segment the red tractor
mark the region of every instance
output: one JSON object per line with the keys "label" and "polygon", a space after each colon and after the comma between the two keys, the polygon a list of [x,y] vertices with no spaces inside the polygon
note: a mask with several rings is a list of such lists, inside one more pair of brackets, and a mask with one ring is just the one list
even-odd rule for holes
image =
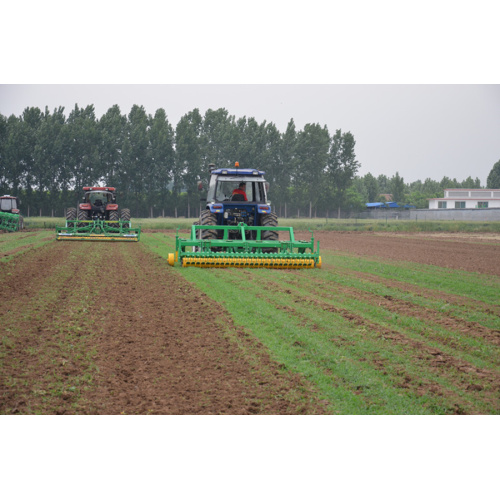
{"label": "red tractor", "polygon": [[71,221],[77,220],[82,221],[79,225],[84,226],[87,221],[100,220],[112,222],[115,221],[129,222],[131,217],[129,209],[122,209],[119,211],[116,202],[115,187],[83,187],[84,194],[83,203],[79,204],[78,210],[73,207],[67,209],[66,214],[66,220]]}

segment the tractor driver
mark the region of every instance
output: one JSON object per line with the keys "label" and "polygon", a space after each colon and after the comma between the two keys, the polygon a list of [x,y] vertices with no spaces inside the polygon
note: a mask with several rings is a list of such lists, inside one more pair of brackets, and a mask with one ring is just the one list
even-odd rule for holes
{"label": "tractor driver", "polygon": [[244,199],[244,201],[248,201],[246,193],[246,183],[244,182],[240,182],[239,187],[233,190],[232,194],[232,198],[236,195],[242,195]]}

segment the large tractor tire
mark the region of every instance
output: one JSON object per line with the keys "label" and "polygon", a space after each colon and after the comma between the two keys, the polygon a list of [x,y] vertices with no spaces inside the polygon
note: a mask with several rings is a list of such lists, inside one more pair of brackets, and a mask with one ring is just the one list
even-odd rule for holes
{"label": "large tractor tire", "polygon": [[[203,226],[212,225],[217,225],[217,220],[216,215],[210,212],[210,210],[205,210],[201,212],[199,222],[198,220],[198,225],[205,225]],[[200,230],[199,238],[204,239],[218,239],[217,230]]]}
{"label": "large tractor tire", "polygon": [[124,222],[122,227],[126,228],[130,228],[131,227],[130,220],[131,220],[131,216],[130,209],[121,209],[120,220]]}
{"label": "large tractor tire", "polygon": [[118,228],[119,226],[119,222],[118,224],[119,219],[119,215],[118,210],[110,210],[108,215],[109,217],[110,227],[114,227]]}
{"label": "large tractor tire", "polygon": [[[82,221],[86,221],[90,220],[89,216],[87,211],[83,210],[78,210],[77,219],[77,220]],[[84,223],[78,223],[78,227],[84,227],[88,225]]]}
{"label": "large tractor tire", "polygon": [[[71,207],[66,210],[66,227],[70,226],[68,221],[73,221],[77,220],[77,210],[75,207]],[[74,224],[71,224],[71,226],[72,228]]]}
{"label": "large tractor tire", "polygon": [[[206,209],[201,212],[200,217],[198,221],[198,225],[210,226],[211,225],[217,225],[217,220],[216,215],[210,212],[210,210]],[[200,239],[218,239],[217,230],[203,230],[199,229],[197,236]],[[197,246],[194,251],[198,251],[201,249]],[[217,248],[212,248],[213,251],[217,251]]]}
{"label": "large tractor tire", "polygon": [[66,220],[77,220],[77,210],[75,207],[71,207],[66,210]]}
{"label": "large tractor tire", "polygon": [[[272,212],[273,213],[263,215],[261,219],[261,226],[270,228],[278,226],[278,219],[276,213]],[[262,241],[278,241],[278,231],[267,230],[261,232]],[[276,253],[278,250],[275,248],[264,248],[262,253]]]}

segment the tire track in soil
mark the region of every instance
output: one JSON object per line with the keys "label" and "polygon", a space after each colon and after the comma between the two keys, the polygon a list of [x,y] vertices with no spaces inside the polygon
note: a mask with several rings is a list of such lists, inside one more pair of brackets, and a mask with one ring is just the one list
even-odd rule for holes
{"label": "tire track in soil", "polygon": [[[259,284],[262,289],[291,295],[296,303],[310,304],[327,312],[339,314],[348,321],[358,326],[362,326],[373,332],[379,337],[415,350],[415,359],[428,365],[429,370],[448,380],[465,392],[480,395],[480,399],[498,407],[498,396],[500,392],[500,374],[490,370],[479,368],[463,360],[458,359],[422,342],[408,337],[402,333],[392,329],[370,321],[346,309],[337,307],[317,298],[317,288],[313,289],[315,295],[305,298],[299,293],[287,287],[289,283],[268,282]],[[434,382],[420,379],[415,381],[410,374],[406,373],[404,366],[400,366],[397,373],[405,381],[399,386],[407,389],[411,387],[416,394],[422,394],[427,390],[438,395],[446,395],[453,400],[460,400],[455,409],[456,413],[477,413],[468,401],[463,401],[457,394],[440,386]],[[287,312],[302,321],[302,325],[310,324],[313,331],[323,331],[315,324],[313,319],[293,308],[287,308]],[[386,369],[382,360],[373,359],[371,362],[377,370],[384,372]],[[460,374],[474,375],[479,383],[473,384],[461,378]],[[243,271],[248,281],[255,279],[250,272]],[[288,273],[300,275],[300,271],[289,270]],[[457,372],[458,376],[449,377],[452,372]],[[266,296],[265,300],[272,301],[270,297]],[[338,341],[342,343],[342,339],[335,339]],[[275,307],[282,307],[278,303]]]}
{"label": "tire track in soil", "polygon": [[[338,274],[348,276],[353,276],[361,280],[377,284],[381,284],[389,288],[393,288],[404,292],[411,293],[417,296],[444,301],[461,307],[465,306],[479,312],[500,316],[500,306],[485,303],[471,298],[467,298],[440,291],[435,291],[428,288],[423,288],[417,285],[414,285],[381,277],[376,275],[348,269],[339,269],[332,265],[323,264],[324,270],[333,270]],[[444,311],[443,314],[450,315],[450,311]]]}
{"label": "tire track in soil", "polygon": [[[300,376],[281,371],[280,366],[272,361],[263,346],[235,326],[223,308],[191,285],[175,272],[167,267],[165,260],[145,250],[143,246],[130,243],[105,249],[100,277],[110,284],[89,313],[102,318],[100,331],[95,339],[96,355],[95,359],[99,372],[95,379],[95,388],[87,393],[81,405],[94,414],[276,414],[325,413],[326,403],[317,399],[312,388]],[[230,340],[221,326],[219,318],[224,318],[224,322],[237,342]]]}
{"label": "tire track in soil", "polygon": [[[355,255],[376,257],[388,261],[399,261],[412,262],[492,275],[500,276],[500,246],[497,242],[485,245],[478,234],[476,239],[453,241],[433,238],[431,244],[427,235],[414,234],[401,236],[397,234],[384,233],[323,231],[314,231],[315,241],[320,241],[322,250],[344,253],[351,256]],[[295,231],[296,238],[310,240],[310,233],[302,231]]]}
{"label": "tire track in soil", "polygon": [[0,303],[6,304],[18,297],[23,297],[28,299],[38,294],[39,290],[45,281],[54,271],[54,267],[67,260],[68,250],[68,245],[62,245],[58,242],[54,241],[54,243],[45,245],[39,248],[27,250],[24,254],[17,257],[7,262],[0,262],[0,281],[2,285],[0,288]]}
{"label": "tire track in soil", "polygon": [[34,251],[30,251],[12,261],[0,264],[0,281],[3,285],[0,290],[0,322],[3,328],[3,345],[1,350],[0,377],[0,413],[47,414],[74,414],[74,403],[79,397],[75,387],[84,388],[83,380],[91,375],[93,367],[85,355],[91,348],[91,335],[85,328],[85,316],[79,296],[89,296],[89,290],[84,285],[95,278],[93,270],[79,265],[84,247],[71,241],[63,245],[54,242]]}
{"label": "tire track in soil", "polygon": [[[491,329],[473,321],[468,321],[452,316],[449,311],[439,312],[423,306],[388,295],[381,296],[346,286],[335,284],[335,294],[341,294],[370,304],[375,305],[392,312],[416,318],[420,320],[439,325],[446,329],[459,332],[463,335],[477,338],[500,347],[500,331],[495,329]],[[322,296],[326,298],[333,293],[325,283],[326,282],[312,278],[305,286],[312,292],[318,295],[318,290],[322,290]],[[429,329],[429,338],[448,345],[452,347],[456,347],[454,339],[445,339],[441,336],[432,337]],[[297,274],[297,270],[291,272]],[[389,287],[392,285],[386,284],[384,285]]]}
{"label": "tire track in soil", "polygon": [[49,241],[55,239],[52,237],[48,237],[42,239],[35,243],[19,247],[15,249],[10,251],[4,252],[0,255],[0,259],[1,259],[8,256],[15,255],[19,253],[21,253],[29,249],[31,249],[43,242]]}

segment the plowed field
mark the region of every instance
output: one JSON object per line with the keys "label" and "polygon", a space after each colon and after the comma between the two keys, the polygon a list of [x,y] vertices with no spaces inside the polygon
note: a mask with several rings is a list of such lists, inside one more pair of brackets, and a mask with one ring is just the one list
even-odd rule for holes
{"label": "plowed field", "polygon": [[[0,414],[318,414],[349,413],[500,413],[499,325],[500,303],[494,293],[500,274],[500,240],[488,236],[339,233],[318,232],[324,263],[323,269],[310,271],[181,269],[169,267],[164,257],[165,248],[171,249],[173,234],[167,231],[144,233],[141,243],[55,242],[48,232],[0,235]],[[377,266],[400,265],[406,270],[414,264],[418,275],[438,267],[440,273],[461,272],[481,289],[481,282],[492,292],[487,298],[470,290],[462,292],[445,283],[425,285],[420,281],[376,271]],[[252,321],[261,315],[262,328]],[[274,311],[266,321],[266,306]],[[378,318],[373,311],[382,311],[386,316]]]}

